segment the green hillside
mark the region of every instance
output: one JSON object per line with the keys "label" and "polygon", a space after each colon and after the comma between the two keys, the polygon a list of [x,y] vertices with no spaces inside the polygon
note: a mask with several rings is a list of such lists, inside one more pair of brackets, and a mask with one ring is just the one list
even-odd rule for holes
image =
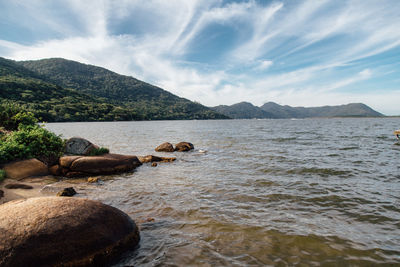
{"label": "green hillside", "polygon": [[129,76],[120,75],[116,73],[100,67],[84,64],[77,62],[59,58],[54,58],[35,61],[23,61],[18,63],[26,68],[39,74],[46,78],[47,81],[54,83],[65,88],[72,88],[80,92],[93,96],[105,98],[112,103],[134,110],[144,119],[221,119],[226,117],[202,105],[174,95],[160,88],[141,81]]}
{"label": "green hillside", "polygon": [[[0,58],[0,102],[6,102],[17,103],[32,111],[40,120],[49,122],[70,121],[98,121],[133,120],[180,119],[212,119],[225,117],[201,105],[173,95],[161,89],[144,83],[133,78],[116,74],[102,68],[86,65],[76,62],[60,59],[23,62],[23,63]],[[40,67],[37,72],[33,67],[36,61]],[[24,65],[29,65],[31,69],[25,68]],[[43,72],[43,68],[49,70]]]}

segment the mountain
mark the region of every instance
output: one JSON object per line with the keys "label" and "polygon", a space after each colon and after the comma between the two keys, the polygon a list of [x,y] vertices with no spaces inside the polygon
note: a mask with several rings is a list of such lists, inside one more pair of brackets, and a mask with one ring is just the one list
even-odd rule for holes
{"label": "mountain", "polygon": [[231,118],[236,119],[258,118],[273,118],[272,114],[257,107],[247,102],[241,102],[230,106],[222,105],[214,107],[212,109]]}
{"label": "mountain", "polygon": [[382,114],[361,103],[353,103],[345,105],[335,106],[311,107],[312,108],[300,107],[293,107],[286,105],[284,106],[271,102],[266,103],[260,107],[256,107],[249,103],[242,102],[229,106],[218,106],[211,108],[216,111],[233,118],[240,119],[265,118],[300,118],[323,117],[379,117],[383,116]]}
{"label": "mountain", "polygon": [[128,76],[120,75],[103,68],[58,58],[33,61],[16,61],[0,58],[0,101],[9,101],[23,105],[32,110],[37,116],[46,121],[62,121],[135,120],[184,119],[223,119],[227,117],[212,110],[202,105],[174,95],[162,89]]}

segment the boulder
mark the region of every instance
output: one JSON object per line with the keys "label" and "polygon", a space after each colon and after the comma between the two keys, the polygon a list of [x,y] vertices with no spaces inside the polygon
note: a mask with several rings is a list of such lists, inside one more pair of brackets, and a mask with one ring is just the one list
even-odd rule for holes
{"label": "boulder", "polygon": [[105,266],[128,249],[133,248],[138,244],[140,238],[137,226],[129,216],[116,208],[91,200],[76,198],[50,197],[42,197],[16,200],[0,205],[0,266]]}
{"label": "boulder", "polygon": [[193,150],[194,148],[193,144],[188,142],[181,142],[175,145],[175,151],[177,151],[181,152]]}
{"label": "boulder", "polygon": [[146,156],[139,156],[138,158],[141,163],[158,162],[171,162],[176,160],[176,158],[174,157],[160,157],[152,155],[148,155]]}
{"label": "boulder", "polygon": [[123,155],[115,154],[106,154],[99,156],[69,156],[61,157],[59,161],[64,176],[71,177],[84,176],[104,174],[112,174],[122,172],[130,171],[134,169],[142,164],[136,156]]}
{"label": "boulder", "polygon": [[33,189],[33,187],[29,185],[16,183],[12,183],[5,185],[5,188],[8,189]]}
{"label": "boulder", "polygon": [[69,139],[68,139],[65,145],[65,152],[66,154],[83,155],[89,155],[92,150],[95,149],[100,148],[89,141],[83,138],[77,137],[73,137]]}
{"label": "boulder", "polygon": [[5,165],[3,168],[6,173],[7,178],[16,179],[21,179],[32,176],[42,176],[47,175],[49,174],[48,167],[42,162],[36,159],[27,159],[29,160],[25,160],[13,162]]}
{"label": "boulder", "polygon": [[64,188],[64,189],[57,193],[57,196],[71,197],[75,195],[76,193],[77,195],[77,193],[73,187],[67,187],[69,188]]}
{"label": "boulder", "polygon": [[172,144],[167,142],[164,143],[155,148],[155,151],[158,152],[174,152],[174,148]]}
{"label": "boulder", "polygon": [[60,176],[62,173],[62,169],[60,165],[56,164],[57,165],[54,165],[50,167],[49,166],[49,170],[50,174],[57,176]]}

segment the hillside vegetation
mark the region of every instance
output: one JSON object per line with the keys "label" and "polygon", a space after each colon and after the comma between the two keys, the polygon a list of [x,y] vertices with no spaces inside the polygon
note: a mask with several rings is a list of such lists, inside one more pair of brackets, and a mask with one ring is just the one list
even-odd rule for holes
{"label": "hillside vegetation", "polygon": [[0,102],[16,103],[31,110],[39,120],[50,122],[73,121],[106,121],[139,120],[184,119],[221,119],[226,117],[202,105],[174,95],[160,88],[145,83],[131,77],[120,75],[99,67],[92,66],[62,59],[54,59],[20,62],[0,58]]}

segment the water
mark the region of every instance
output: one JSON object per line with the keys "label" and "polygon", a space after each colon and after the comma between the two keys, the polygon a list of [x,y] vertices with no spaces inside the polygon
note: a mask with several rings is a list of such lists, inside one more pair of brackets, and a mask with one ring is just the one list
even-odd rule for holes
{"label": "water", "polygon": [[[47,128],[65,137],[82,136],[119,154],[177,156],[177,161],[170,163],[161,163],[155,168],[145,164],[132,173],[103,177],[104,183],[100,185],[89,185],[80,191],[80,196],[98,200],[116,207],[129,214],[139,225],[141,232],[141,241],[138,250],[126,254],[116,266],[263,266],[267,265],[282,266],[292,265],[315,266],[320,265],[341,266],[400,265],[400,146],[396,143],[393,130],[400,128],[400,119],[395,118],[379,119],[327,119],[279,120],[177,121],[69,123],[47,124]],[[156,153],[153,148],[164,142],[176,143],[180,141],[189,141],[195,145],[195,151],[186,153]]]}

